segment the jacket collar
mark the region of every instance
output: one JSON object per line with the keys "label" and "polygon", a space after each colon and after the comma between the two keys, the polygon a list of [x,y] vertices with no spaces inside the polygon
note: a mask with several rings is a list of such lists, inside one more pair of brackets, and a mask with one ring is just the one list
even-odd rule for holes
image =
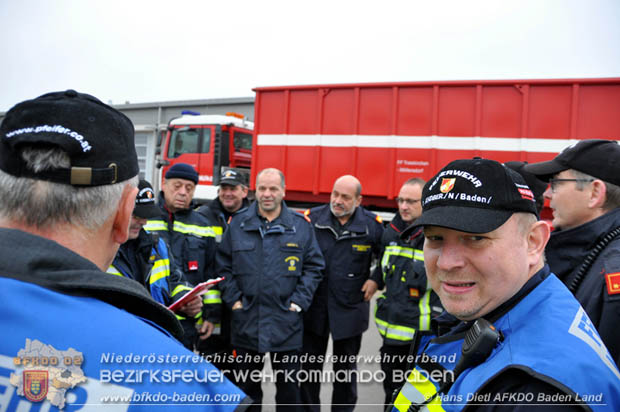
{"label": "jacket collar", "polygon": [[[262,219],[258,213],[258,205],[257,201],[254,201],[243,214],[242,217],[243,221],[241,222],[240,227],[247,231],[252,230],[259,230],[262,226]],[[293,217],[291,213],[292,213],[283,200],[280,214],[273,222],[276,224],[282,225],[286,230],[294,227]]]}
{"label": "jacket collar", "polygon": [[611,211],[591,221],[577,227],[570,229],[553,231],[551,235],[545,251],[548,263],[552,270],[560,279],[564,279],[568,275],[579,267],[591,249],[595,246],[602,237],[620,225],[620,208]]}
{"label": "jacket collar", "polygon": [[144,287],[135,281],[127,278],[104,273],[93,263],[70,250],[51,240],[18,230],[0,228],[0,254],[11,251],[11,260],[4,256],[0,259],[0,276],[11,278],[41,286],[64,294],[93,297],[152,322],[165,329],[178,338],[182,336],[183,330],[173,313],[152,299]]}
{"label": "jacket collar", "polygon": [[[363,208],[360,206],[356,208],[356,209],[353,215],[349,219],[347,223],[347,229],[349,232],[360,233],[365,233],[368,231],[368,227],[367,223],[364,219],[364,213]],[[329,204],[325,204],[319,211],[318,216],[316,220],[315,227],[333,227],[332,217],[333,215],[330,208]]]}

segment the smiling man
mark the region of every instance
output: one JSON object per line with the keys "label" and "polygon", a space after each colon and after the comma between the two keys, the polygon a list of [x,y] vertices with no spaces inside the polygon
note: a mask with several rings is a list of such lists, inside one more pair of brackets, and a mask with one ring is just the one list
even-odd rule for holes
{"label": "smiling man", "polygon": [[[494,410],[501,404],[511,404],[511,410],[530,410],[532,404],[545,404],[545,410],[589,410],[600,405],[583,395],[600,395],[598,402],[607,405],[617,405],[620,400],[620,374],[584,310],[544,263],[543,254],[549,235],[549,226],[538,219],[532,192],[519,174],[495,161],[478,158],[451,162],[425,185],[422,195],[423,214],[410,229],[424,228],[424,261],[427,275],[434,290],[439,296],[447,314],[439,317],[436,331],[439,335],[422,349],[424,353],[395,401],[395,410],[404,412],[411,406],[430,404],[447,409]],[[481,350],[476,335],[492,336],[485,353]],[[474,346],[475,357],[462,355],[462,347]],[[484,327],[481,319],[491,322],[492,326]]]}

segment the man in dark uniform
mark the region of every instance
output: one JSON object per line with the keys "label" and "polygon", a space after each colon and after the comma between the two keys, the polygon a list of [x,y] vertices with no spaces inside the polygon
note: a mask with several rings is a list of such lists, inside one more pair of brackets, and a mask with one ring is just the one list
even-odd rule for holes
{"label": "man in dark uniform", "polygon": [[226,278],[222,283],[222,296],[225,303],[232,311],[231,339],[240,371],[251,372],[245,379],[241,379],[238,384],[255,402],[251,410],[260,411],[262,401],[261,379],[256,379],[255,373],[263,369],[265,353],[269,352],[276,380],[276,401],[278,411],[297,410],[300,402],[299,386],[297,380],[300,365],[299,352],[302,347],[303,329],[302,312],[308,310],[312,301],[312,297],[320,281],[324,263],[311,226],[301,214],[287,208],[283,200],[285,193],[284,175],[277,169],[268,168],[258,173],[256,180],[256,202],[233,219],[225,233],[217,253],[217,271]]}
{"label": "man in dark uniform", "polygon": [[526,165],[524,169],[551,183],[543,195],[550,200],[550,206],[553,211],[553,231],[545,251],[548,264],[579,301],[596,327],[617,365],[620,363],[620,269],[620,146],[616,141],[600,140],[585,140],[567,148],[551,161]]}
{"label": "man in dark uniform", "polygon": [[[191,165],[183,163],[177,163],[166,172],[159,198],[160,219],[150,219],[144,228],[149,232],[155,232],[165,240],[169,247],[174,260],[175,269],[183,273],[185,281],[194,286],[211,278],[216,277],[214,272],[215,244],[215,235],[210,223],[203,215],[194,210],[192,199],[198,180],[198,173]],[[207,309],[203,312],[202,307],[193,307],[187,317],[181,320],[185,332],[183,343],[189,349],[194,349],[199,337],[207,338],[213,332],[214,323],[209,321]]]}
{"label": "man in dark uniform", "polygon": [[[247,198],[248,190],[245,176],[235,169],[222,170],[219,183],[218,196],[207,205],[201,206],[197,211],[206,217],[214,231],[217,245],[221,242],[222,236],[229,224],[233,216],[246,210],[249,205]],[[223,370],[231,370],[228,360],[231,353],[230,342],[230,312],[222,302],[219,286],[215,285],[204,296],[205,311],[207,315],[205,319],[214,324],[213,333],[207,338],[198,340],[198,349],[203,355],[207,355],[216,366]]]}
{"label": "man in dark uniform", "polygon": [[[386,288],[386,292],[377,299],[377,308],[375,312],[375,320],[377,328],[383,339],[381,350],[381,368],[385,375],[383,382],[385,394],[385,408],[391,403],[394,392],[403,385],[406,371],[411,369],[410,348],[416,334],[430,336],[431,319],[444,311],[436,293],[432,291],[424,267],[423,249],[424,239],[421,227],[401,239],[402,232],[422,214],[421,195],[425,181],[420,178],[413,178],[406,181],[401,188],[397,198],[398,212],[387,227],[382,236],[382,245],[383,253],[378,269],[383,274],[378,288]],[[398,373],[403,376],[402,380],[396,379]]]}
{"label": "man in dark uniform", "polygon": [[[302,366],[312,374],[321,371],[330,333],[333,341],[334,371],[355,371],[358,365],[350,358],[358,356],[361,344],[362,334],[368,327],[369,313],[369,302],[377,288],[379,279],[370,279],[372,259],[379,255],[383,226],[379,217],[361,207],[361,184],[355,176],[345,175],[335,180],[329,204],[310,209],[305,213],[312,222],[318,242],[326,262],[323,279],[314,297],[312,305],[304,317],[304,353],[315,356],[314,361],[309,361]],[[332,398],[332,410],[353,411],[357,400],[357,385],[353,374],[351,379],[340,379],[334,383]],[[305,381],[301,383],[302,400],[307,410],[320,411],[320,382]]]}
{"label": "man in dark uniform", "polygon": [[[107,272],[115,275],[127,277],[136,281],[145,287],[156,301],[166,306],[170,305],[184,295],[190,288],[184,283],[182,274],[177,270],[171,269],[171,258],[167,245],[159,236],[147,233],[143,228],[149,218],[158,217],[160,213],[152,187],[148,181],[140,180],[134,208],[129,228],[129,236],[127,242],[122,244]],[[178,311],[183,313],[187,311],[191,312],[194,306],[201,306],[199,296]]]}

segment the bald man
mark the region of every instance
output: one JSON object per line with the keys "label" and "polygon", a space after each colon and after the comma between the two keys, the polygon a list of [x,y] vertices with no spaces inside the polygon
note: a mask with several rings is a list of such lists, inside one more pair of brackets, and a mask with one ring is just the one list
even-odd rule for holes
{"label": "bald man", "polygon": [[[348,371],[357,369],[356,362],[349,362],[359,353],[362,334],[368,327],[370,299],[377,289],[378,280],[371,279],[371,262],[380,252],[383,229],[381,218],[361,207],[362,195],[361,183],[355,176],[345,175],[335,181],[329,203],[306,211],[313,225],[319,246],[325,258],[326,267],[323,272],[323,279],[316,292],[311,306],[304,318],[304,352],[309,354],[308,358],[317,361],[305,363],[303,369],[321,371],[330,333],[333,341],[333,353],[336,357],[333,367],[338,376],[351,376]],[[357,400],[357,387],[354,375],[350,382],[340,379],[334,383],[332,398],[332,411],[353,411]],[[302,399],[306,410],[319,412],[320,408],[320,382],[305,381],[301,383]]]}

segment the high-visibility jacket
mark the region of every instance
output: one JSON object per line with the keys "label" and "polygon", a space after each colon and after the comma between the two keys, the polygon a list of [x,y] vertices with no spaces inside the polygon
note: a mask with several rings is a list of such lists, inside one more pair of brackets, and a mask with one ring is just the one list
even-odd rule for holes
{"label": "high-visibility jacket", "polygon": [[423,248],[424,238],[421,228],[406,239],[401,239],[401,233],[407,226],[398,213],[384,232],[382,238],[383,252],[380,263],[385,291],[377,300],[375,314],[375,322],[378,330],[387,345],[401,345],[410,344],[417,331],[429,331],[431,318],[444,311],[437,295],[431,288],[426,276],[423,261]]}
{"label": "high-visibility jacket", "polygon": [[[158,203],[162,212],[161,218],[148,220],[144,227],[147,232],[157,233],[169,246],[169,251],[173,258],[172,270],[178,269],[184,275],[184,281],[193,286],[210,279],[217,277],[214,270],[214,263],[216,246],[215,239],[215,234],[211,224],[206,217],[191,208],[171,213],[166,209],[163,192],[160,192]],[[219,290],[210,290],[206,295],[211,302],[220,299]],[[209,307],[203,307],[203,311],[196,316],[197,321],[204,317],[208,319]]]}
{"label": "high-visibility jacket", "polygon": [[[447,393],[438,396],[421,410],[440,411],[455,411],[463,409],[467,403],[480,403],[474,395],[494,379],[501,379],[501,373],[513,369],[518,369],[557,388],[559,393],[591,397],[588,403],[592,410],[615,411],[620,404],[620,373],[592,323],[583,309],[555,275],[550,274],[514,306],[492,323],[503,335],[503,340],[497,344],[486,360],[476,366],[466,369],[457,377]],[[461,356],[461,349],[465,333],[432,339],[420,357],[424,360],[417,364],[395,401],[393,412],[406,412],[412,403],[422,403],[433,396],[438,390],[444,377],[448,380],[452,379],[451,372]],[[492,393],[489,402],[495,400]]]}
{"label": "high-visibility jacket", "polygon": [[113,262],[106,272],[130,278],[142,284],[156,301],[166,306],[171,304],[191,288],[184,283],[181,274],[170,269],[170,258],[168,248],[163,239],[157,237],[153,239],[152,235],[148,234],[142,229],[137,239],[127,242],[120,246]]}

